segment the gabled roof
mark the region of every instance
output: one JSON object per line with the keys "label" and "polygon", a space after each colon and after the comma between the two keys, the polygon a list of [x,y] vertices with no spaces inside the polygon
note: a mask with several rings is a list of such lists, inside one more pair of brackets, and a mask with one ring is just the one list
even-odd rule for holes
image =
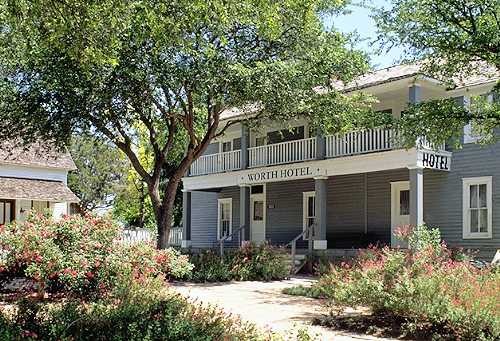
{"label": "gabled roof", "polygon": [[46,201],[65,202],[79,202],[78,197],[68,188],[66,184],[60,181],[15,178],[7,177],[0,177],[0,197],[7,199],[21,199]]}
{"label": "gabled roof", "polygon": [[[424,74],[422,65],[418,63],[406,64],[396,65],[382,69],[371,71],[361,76],[346,84],[338,81],[333,83],[335,87],[345,92],[359,90],[403,79],[419,76],[424,76],[439,81],[441,81],[430,76]],[[462,78],[456,77],[452,82],[455,88],[467,87],[486,83],[498,80],[500,79],[500,71],[494,67],[483,63],[481,63],[472,75]]]}
{"label": "gabled roof", "polygon": [[[353,91],[360,90],[404,79],[420,76],[440,82],[442,81],[426,75],[422,72],[423,66],[417,62],[412,64],[404,64],[396,65],[382,69],[371,71],[361,76],[346,84],[339,81],[333,81],[332,85],[340,91],[347,93]],[[452,88],[460,88],[473,86],[493,82],[500,80],[500,71],[494,67],[481,62],[476,69],[474,74],[465,78],[457,78],[453,80]],[[248,115],[250,118],[258,109],[258,105],[250,105],[243,109],[234,108],[226,110],[221,114],[221,120],[240,118]],[[322,91],[322,87],[318,87],[318,91]],[[443,86],[448,83],[442,82]]]}
{"label": "gabled roof", "polygon": [[77,169],[70,155],[66,150],[60,151],[52,145],[39,142],[26,146],[19,142],[13,141],[4,141],[0,143],[0,164],[38,167],[71,170]]}

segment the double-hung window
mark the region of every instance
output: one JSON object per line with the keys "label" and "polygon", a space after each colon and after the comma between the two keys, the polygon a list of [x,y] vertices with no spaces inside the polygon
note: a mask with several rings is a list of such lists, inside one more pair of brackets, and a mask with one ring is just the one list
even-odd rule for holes
{"label": "double-hung window", "polygon": [[224,199],[218,199],[218,220],[217,231],[218,241],[232,234],[232,198],[226,198]]}
{"label": "double-hung window", "polygon": [[492,238],[492,177],[476,177],[472,178],[463,178],[463,239],[486,238]]}
{"label": "double-hung window", "polygon": [[[312,225],[314,225],[316,216],[315,213],[315,193],[316,192],[313,191],[309,192],[304,192],[303,195],[303,229],[304,231]],[[307,240],[309,236],[305,234],[303,239]]]}

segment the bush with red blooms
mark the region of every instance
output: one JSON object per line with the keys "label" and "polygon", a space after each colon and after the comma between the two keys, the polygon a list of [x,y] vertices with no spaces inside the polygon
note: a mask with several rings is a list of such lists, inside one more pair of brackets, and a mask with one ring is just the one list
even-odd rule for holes
{"label": "bush with red blooms", "polygon": [[109,291],[120,277],[129,276],[131,280],[144,280],[148,277],[184,278],[189,276],[193,267],[186,256],[173,249],[157,250],[148,243],[126,244],[120,242],[120,228],[110,220],[98,217],[73,215],[57,220],[42,214],[31,214],[27,221],[0,227],[0,277],[5,281],[15,277],[25,277],[35,282],[40,292],[63,292],[83,297],[104,294]]}
{"label": "bush with red blooms", "polygon": [[372,247],[363,252],[352,262],[333,266],[330,273],[322,277],[317,285],[335,307],[356,306],[366,306],[371,308],[374,314],[387,313],[406,318],[413,329],[423,325],[431,325],[436,330],[446,330],[459,339],[472,339],[497,340],[500,336],[500,272],[493,268],[478,269],[471,264],[470,259],[460,253],[453,253],[440,238],[439,230],[423,226],[411,231],[402,231],[401,235],[407,235],[408,250]]}

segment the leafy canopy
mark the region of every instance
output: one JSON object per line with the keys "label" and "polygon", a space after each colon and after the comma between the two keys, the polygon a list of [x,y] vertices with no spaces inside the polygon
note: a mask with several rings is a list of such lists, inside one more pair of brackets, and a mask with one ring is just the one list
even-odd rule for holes
{"label": "leafy canopy", "polygon": [[[475,76],[498,78],[500,70],[500,1],[486,0],[393,0],[389,9],[377,9],[374,15],[377,24],[379,41],[386,47],[395,45],[404,46],[406,61],[419,62],[422,66],[422,72],[433,76],[453,86],[464,78]],[[488,143],[496,141],[495,129],[500,127],[500,104],[498,100],[499,82],[493,94],[493,101],[486,101],[484,96],[472,98],[472,106],[465,108],[453,99],[439,99],[416,105],[410,105],[407,113],[397,123],[406,146],[412,143],[419,136],[425,136],[431,141],[439,144],[452,141],[459,146],[464,124],[472,123],[474,133],[481,136],[481,142]]]}
{"label": "leafy canopy", "polygon": [[472,71],[479,61],[500,68],[500,1],[490,0],[393,0],[390,9],[379,9],[375,16],[378,28],[379,38],[387,45],[400,45],[405,48],[406,56],[414,60],[425,60],[427,70],[444,78],[449,78]]}
{"label": "leafy canopy", "polygon": [[[147,187],[163,245],[168,239],[168,230],[171,225],[174,200],[179,184],[192,162],[204,152],[211,140],[224,133],[228,127],[240,122],[242,118],[223,121],[223,113],[232,108],[254,108],[255,119],[270,119],[287,121],[303,114],[309,115],[313,125],[329,125],[329,130],[341,130],[370,120],[367,104],[357,105],[362,98],[343,96],[331,86],[331,79],[347,81],[364,72],[368,65],[364,54],[353,49],[348,38],[338,32],[323,28],[322,16],[343,10],[344,0],[286,0],[282,1],[244,0],[179,0],[167,2],[148,0],[68,0],[63,2],[51,0],[0,0],[0,138],[22,135],[27,142],[41,137],[67,143],[72,132],[88,131],[106,138],[124,152]],[[153,164],[143,164],[137,153],[138,129],[144,128],[153,154]],[[161,175],[169,180],[161,185]]]}

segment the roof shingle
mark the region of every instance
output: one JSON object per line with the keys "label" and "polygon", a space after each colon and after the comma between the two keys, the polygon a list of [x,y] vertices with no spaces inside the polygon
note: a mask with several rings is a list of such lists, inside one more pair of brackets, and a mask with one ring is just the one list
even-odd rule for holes
{"label": "roof shingle", "polygon": [[49,201],[64,202],[79,202],[78,197],[68,188],[66,184],[60,181],[41,180],[4,177],[0,177],[0,198],[9,199],[23,199]]}
{"label": "roof shingle", "polygon": [[0,164],[7,164],[25,166],[53,168],[72,170],[77,169],[68,151],[59,151],[51,145],[45,145],[39,142],[26,146],[21,143],[14,141],[4,141],[0,143]]}

